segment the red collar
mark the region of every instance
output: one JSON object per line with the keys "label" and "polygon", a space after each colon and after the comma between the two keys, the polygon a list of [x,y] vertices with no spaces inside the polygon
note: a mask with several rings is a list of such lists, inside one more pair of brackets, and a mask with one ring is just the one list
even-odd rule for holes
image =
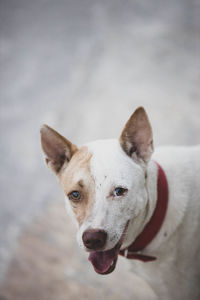
{"label": "red collar", "polygon": [[158,163],[156,163],[158,168],[157,194],[157,202],[156,207],[152,216],[150,220],[146,225],[143,230],[133,243],[127,248],[123,250],[121,250],[119,254],[126,257],[126,258],[133,259],[137,259],[142,261],[145,262],[156,260],[156,257],[151,256],[143,254],[140,254],[140,251],[147,247],[149,243],[153,240],[159,231],[162,225],[166,215],[168,204],[168,185],[165,173],[161,167]]}

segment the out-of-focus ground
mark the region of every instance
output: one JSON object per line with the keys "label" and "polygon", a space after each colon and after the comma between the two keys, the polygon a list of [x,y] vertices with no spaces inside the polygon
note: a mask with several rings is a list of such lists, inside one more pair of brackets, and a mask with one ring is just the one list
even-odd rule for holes
{"label": "out-of-focus ground", "polygon": [[87,256],[78,249],[75,240],[75,229],[70,220],[65,214],[63,196],[53,174],[45,167],[39,143],[39,128],[42,123],[47,123],[78,145],[94,139],[117,137],[127,119],[137,106],[143,105],[149,114],[153,126],[155,145],[172,144],[200,144],[200,0],[171,0],[167,1],[145,0],[109,1],[85,0],[17,0],[0,0],[0,132],[1,136],[0,151],[0,192],[0,299],[28,300],[35,299],[99,299],[103,297],[110,299],[138,299],[154,299],[153,294],[141,280],[131,275],[126,269],[124,260],[120,259],[117,270],[109,276],[104,277],[96,275],[87,261]]}

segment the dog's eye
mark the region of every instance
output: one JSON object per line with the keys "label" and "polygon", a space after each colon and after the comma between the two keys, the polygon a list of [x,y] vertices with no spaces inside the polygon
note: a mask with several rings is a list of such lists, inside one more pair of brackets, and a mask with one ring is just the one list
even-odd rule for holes
{"label": "dog's eye", "polygon": [[127,191],[127,189],[121,187],[117,187],[117,189],[116,187],[113,193],[114,196],[119,196],[117,197],[124,195]]}
{"label": "dog's eye", "polygon": [[72,191],[68,196],[70,200],[76,201],[80,200],[81,196],[81,194],[77,191]]}

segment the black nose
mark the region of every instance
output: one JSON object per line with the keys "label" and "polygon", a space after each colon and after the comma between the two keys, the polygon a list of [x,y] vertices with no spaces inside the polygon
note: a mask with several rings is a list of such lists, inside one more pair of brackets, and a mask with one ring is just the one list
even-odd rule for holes
{"label": "black nose", "polygon": [[97,229],[89,229],[85,231],[82,236],[83,244],[84,242],[85,247],[91,250],[98,250],[102,249],[105,246],[107,237],[107,233],[103,230]]}

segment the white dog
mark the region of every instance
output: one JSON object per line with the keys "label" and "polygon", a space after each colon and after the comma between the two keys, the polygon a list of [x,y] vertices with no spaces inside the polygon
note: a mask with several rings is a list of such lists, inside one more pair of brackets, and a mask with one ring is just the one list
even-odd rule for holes
{"label": "white dog", "polygon": [[135,111],[126,124],[118,140],[100,140],[89,143],[79,149],[68,140],[46,125],[41,128],[41,142],[47,163],[56,174],[67,198],[67,206],[77,221],[79,226],[77,237],[79,245],[89,252],[89,259],[98,274],[108,274],[114,270],[117,262],[118,254],[125,256],[130,261],[133,270],[147,281],[161,300],[195,300],[200,299],[200,146],[190,147],[163,147],[155,152],[152,160],[153,144],[152,129],[144,109],[140,107]]}

